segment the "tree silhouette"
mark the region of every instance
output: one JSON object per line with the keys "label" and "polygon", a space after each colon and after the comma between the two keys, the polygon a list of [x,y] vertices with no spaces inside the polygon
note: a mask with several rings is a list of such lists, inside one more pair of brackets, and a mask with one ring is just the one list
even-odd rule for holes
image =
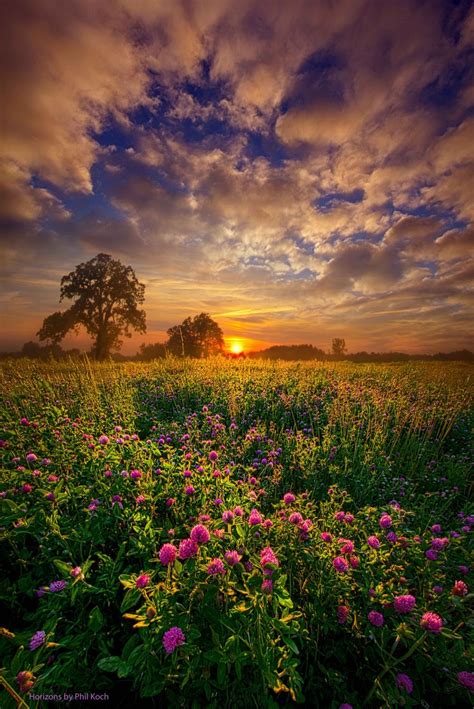
{"label": "tree silhouette", "polygon": [[122,343],[120,339],[122,335],[130,337],[130,328],[145,333],[145,311],[138,309],[138,305],[144,302],[144,285],[139,283],[132,268],[123,264],[109,255],[101,253],[89,261],[78,265],[76,269],[61,279],[60,302],[65,298],[76,300],[66,312],[56,312],[46,318],[38,334],[39,340],[49,340],[54,344],[59,343],[70,330],[76,331],[82,324],[94,339],[92,353],[99,360],[105,359],[110,353],[111,349],[118,349]]}
{"label": "tree silhouette", "polygon": [[202,313],[193,318],[189,317],[185,319],[181,325],[174,326],[167,331],[169,338],[167,345],[169,351],[176,356],[184,356],[201,358],[220,353],[224,346],[223,332],[217,323],[207,313]]}
{"label": "tree silhouette", "polygon": [[335,356],[344,356],[347,350],[345,340],[342,338],[334,338],[332,341],[332,351]]}

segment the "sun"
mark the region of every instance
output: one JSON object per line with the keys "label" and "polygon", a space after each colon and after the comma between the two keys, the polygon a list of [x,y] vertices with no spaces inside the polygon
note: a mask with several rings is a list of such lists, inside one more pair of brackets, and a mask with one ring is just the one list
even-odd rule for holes
{"label": "sun", "polygon": [[234,354],[238,355],[239,354],[243,351],[243,347],[241,343],[239,342],[233,342],[231,346],[230,351]]}

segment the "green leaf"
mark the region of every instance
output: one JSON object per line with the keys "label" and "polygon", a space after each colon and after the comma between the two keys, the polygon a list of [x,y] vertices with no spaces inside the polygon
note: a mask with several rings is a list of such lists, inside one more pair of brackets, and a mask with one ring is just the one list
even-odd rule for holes
{"label": "green leaf", "polygon": [[120,657],[116,656],[109,656],[98,661],[98,667],[103,670],[110,672],[116,672],[118,669],[122,661],[121,661]]}
{"label": "green leaf", "polygon": [[282,636],[284,637],[282,638],[284,642],[295,654],[299,654],[299,650],[294,641],[290,638],[286,636]]}
{"label": "green leaf", "polygon": [[128,591],[127,591],[122,602],[120,609],[122,613],[125,612],[133,606],[137,604],[141,598],[139,590],[134,588]]}
{"label": "green leaf", "polygon": [[89,616],[88,625],[92,631],[97,632],[103,626],[104,622],[104,618],[102,613],[98,607],[96,606],[91,612]]}

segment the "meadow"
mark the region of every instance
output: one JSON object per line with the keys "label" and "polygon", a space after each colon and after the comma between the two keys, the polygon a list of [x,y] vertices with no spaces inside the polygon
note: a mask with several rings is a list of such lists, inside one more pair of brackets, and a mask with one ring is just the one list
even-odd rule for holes
{"label": "meadow", "polygon": [[[0,704],[4,707],[65,706],[59,698],[79,693],[109,697],[111,706],[270,707],[301,704],[328,709],[367,707],[470,707],[474,688],[472,668],[472,477],[473,366],[461,363],[351,364],[168,359],[146,364],[93,364],[88,361],[41,364],[26,360],[1,363],[0,598],[2,625],[0,632]],[[57,695],[45,703],[38,696]]]}

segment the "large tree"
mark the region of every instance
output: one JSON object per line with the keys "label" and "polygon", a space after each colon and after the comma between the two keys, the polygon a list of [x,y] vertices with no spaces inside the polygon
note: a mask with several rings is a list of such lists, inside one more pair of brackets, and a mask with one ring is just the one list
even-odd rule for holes
{"label": "large tree", "polygon": [[167,345],[169,351],[178,356],[184,356],[201,358],[222,352],[224,345],[223,333],[219,325],[206,313],[202,313],[193,318],[189,317],[185,319],[181,325],[174,326],[167,331],[169,338]]}
{"label": "large tree", "polygon": [[61,279],[60,301],[66,298],[74,301],[70,308],[63,312],[56,312],[46,318],[38,334],[39,340],[49,340],[53,343],[59,343],[70,330],[77,331],[81,324],[94,339],[92,353],[99,360],[106,358],[112,349],[118,349],[121,345],[121,336],[131,337],[130,328],[142,333],[146,332],[145,312],[137,307],[144,302],[144,285],[139,283],[132,268],[123,264],[109,255],[101,253],[89,261],[80,264],[71,272]]}

